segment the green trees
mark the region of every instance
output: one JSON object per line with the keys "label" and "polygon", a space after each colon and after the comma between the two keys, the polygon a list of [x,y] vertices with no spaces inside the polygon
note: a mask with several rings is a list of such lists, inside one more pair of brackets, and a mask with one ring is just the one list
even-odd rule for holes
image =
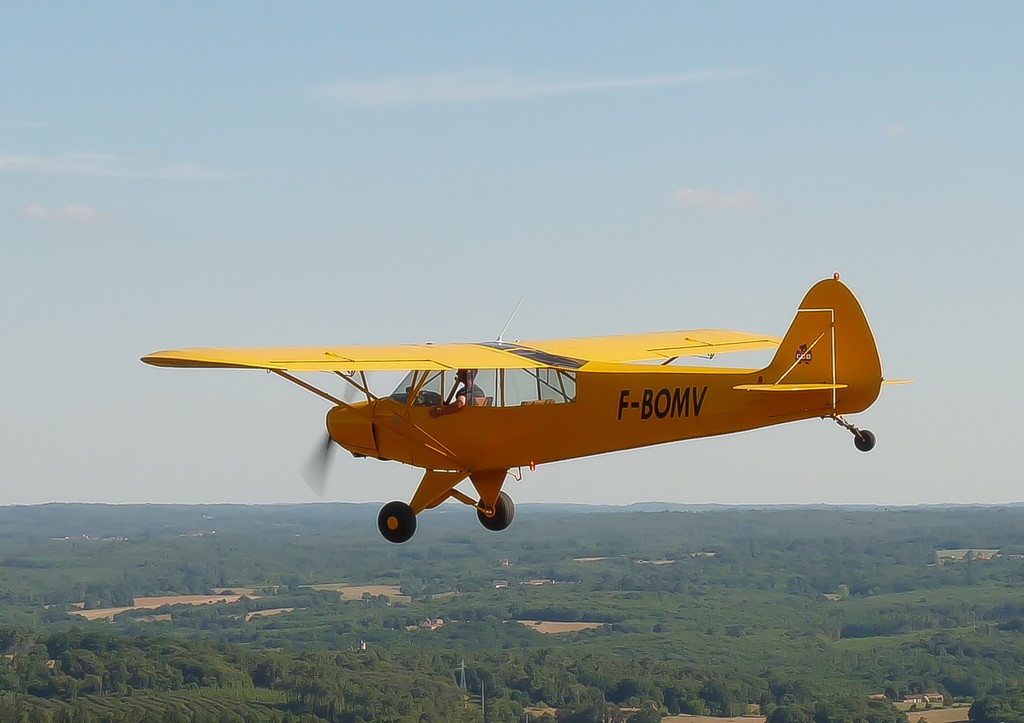
{"label": "green trees", "polygon": [[847,695],[827,698],[811,704],[790,704],[778,706],[770,712],[765,723],[908,723],[907,715],[895,708],[891,703],[884,701],[869,701],[861,697]]}
{"label": "green trees", "polygon": [[972,704],[969,711],[969,719],[974,723],[1024,723],[1024,690],[1014,689],[999,695],[981,698]]}
{"label": "green trees", "polygon": [[[524,709],[545,702],[564,718],[652,717],[656,712],[733,715],[754,704],[778,722],[898,721],[890,708],[868,705],[866,693],[932,692],[977,699],[979,720],[1013,714],[1015,702],[988,697],[1018,685],[1024,662],[1024,560],[997,558],[935,564],[937,548],[1024,550],[1024,510],[880,510],[796,509],[642,513],[533,509],[502,535],[482,535],[471,517],[437,516],[413,548],[381,544],[372,523],[376,510],[317,505],[261,508],[0,509],[0,623],[0,652],[14,657],[0,659],[0,716],[19,709],[39,718],[113,714],[118,705],[136,718],[359,720],[480,720],[480,704],[464,699],[454,670],[465,657],[472,696],[485,692],[489,722],[519,720]],[[68,617],[73,602],[107,606],[143,595],[233,586],[258,589],[261,596],[234,603],[123,613],[111,624]],[[342,601],[337,592],[311,590],[310,582],[400,583],[403,594]],[[524,619],[606,623],[597,630],[545,635]],[[446,620],[438,630],[405,630],[426,618]],[[247,618],[247,612],[288,608],[285,614]],[[216,519],[216,536],[195,536],[196,526],[212,527]],[[522,585],[532,579],[558,580],[557,584]]]}

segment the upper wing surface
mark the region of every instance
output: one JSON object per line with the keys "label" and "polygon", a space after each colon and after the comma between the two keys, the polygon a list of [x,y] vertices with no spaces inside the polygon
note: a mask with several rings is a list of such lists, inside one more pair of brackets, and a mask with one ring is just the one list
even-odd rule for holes
{"label": "upper wing surface", "polygon": [[155,352],[142,358],[143,362],[156,366],[173,367],[227,368],[252,368],[299,372],[449,370],[464,368],[491,369],[540,368],[548,364],[506,351],[474,344],[416,345],[317,347],[271,348],[201,348]]}
{"label": "upper wing surface", "polygon": [[705,355],[779,348],[780,338],[746,332],[708,329],[700,329],[611,336],[518,342],[520,346],[540,350],[548,353],[592,361],[598,361],[618,363],[655,360],[669,360],[677,357]]}
{"label": "upper wing surface", "polygon": [[250,368],[300,372],[446,370],[465,368],[490,369],[514,369],[556,367],[578,368],[589,361],[618,363],[655,360],[669,360],[680,357],[778,348],[781,339],[745,332],[717,330],[686,330],[627,335],[533,341],[502,345],[497,343],[477,344],[470,343],[373,346],[233,348],[198,348],[155,352],[142,358],[145,363],[163,367]]}

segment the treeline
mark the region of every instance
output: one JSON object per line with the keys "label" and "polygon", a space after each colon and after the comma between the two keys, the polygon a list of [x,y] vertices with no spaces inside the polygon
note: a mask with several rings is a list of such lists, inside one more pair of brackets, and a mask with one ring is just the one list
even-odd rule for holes
{"label": "treeline", "polygon": [[[0,623],[12,626],[0,635],[0,651],[14,656],[0,661],[0,719],[65,715],[81,721],[132,709],[131,720],[189,718],[268,720],[480,720],[479,704],[466,702],[454,671],[465,657],[471,696],[485,695],[489,720],[517,720],[528,706],[552,706],[562,720],[613,720],[626,714],[647,719],[668,713],[738,714],[755,704],[765,714],[826,722],[845,718],[886,722],[893,711],[866,703],[868,693],[884,692],[890,697],[936,691],[961,700],[994,701],[1019,685],[1024,663],[1024,560],[1010,558],[1024,550],[1024,509],[886,510],[807,509],[645,513],[556,511],[526,506],[511,529],[497,536],[481,530],[471,513],[425,516],[414,541],[398,548],[382,542],[374,527],[376,508],[316,505],[262,508],[57,506],[0,510]],[[229,605],[183,606],[124,613],[111,625],[68,617],[72,602],[91,607],[126,606],[141,594],[200,593],[233,586],[263,588],[264,597]],[[335,581],[397,584],[404,596],[342,602],[336,592],[313,591],[306,584]],[[604,623],[597,631],[545,636],[515,621],[528,619]],[[1003,549],[1004,557],[935,564],[939,549]],[[427,618],[446,621],[438,631],[406,630]],[[293,607],[286,615],[247,619],[247,612]],[[1013,698],[994,709],[1013,712]],[[535,578],[555,584],[520,585]]]}
{"label": "treeline", "polygon": [[479,721],[455,681],[453,659],[441,662],[430,656],[410,655],[397,658],[372,650],[300,655],[281,651],[257,651],[244,647],[157,638],[127,638],[77,630],[32,639],[32,633],[9,629],[0,631],[0,644],[16,651],[0,661],[0,720],[77,721],[81,720],[144,721],[205,720],[228,721],[335,721],[346,723],[395,720],[434,721]]}
{"label": "treeline", "polygon": [[[906,717],[888,705],[814,689],[794,678],[764,671],[756,674],[686,668],[652,660],[626,660],[617,656],[575,655],[568,651],[497,651],[465,659],[467,697],[460,686],[460,659],[454,655],[408,649],[393,653],[378,649],[306,654],[164,638],[130,638],[79,629],[37,637],[25,630],[2,629],[0,645],[13,652],[0,661],[0,720],[79,721],[267,720],[272,721],[481,721],[480,696],[486,701],[487,721],[520,721],[526,709],[557,709],[557,721],[628,720],[638,723],[677,713],[726,716],[746,714],[752,701],[774,721],[906,723]],[[978,709],[1001,711],[1005,706]]]}
{"label": "treeline", "polygon": [[1017,688],[999,695],[987,697],[977,701],[971,706],[969,714],[972,723],[1024,723],[1024,689]]}
{"label": "treeline", "polygon": [[[10,572],[0,593],[0,600],[16,605],[85,603],[87,607],[121,606],[142,595],[201,593],[228,586],[295,586],[334,580],[343,572],[347,579],[371,580],[388,569],[407,595],[419,596],[449,591],[478,592],[488,589],[495,559],[509,558],[512,568],[501,573],[513,584],[532,577],[579,582],[595,592],[658,592],[689,595],[710,589],[754,589],[813,597],[827,593],[857,598],[954,586],[1024,585],[1024,561],[1008,557],[1024,553],[1024,508],[901,509],[897,510],[787,509],[647,513],[597,512],[586,514],[532,506],[503,535],[486,535],[470,513],[426,517],[414,545],[385,546],[374,528],[375,507],[362,505],[267,506],[156,506],[48,505],[0,509],[0,567]],[[1000,549],[1006,554],[1000,558],[936,565],[937,549]],[[610,561],[584,570],[572,558],[608,555]],[[635,565],[636,558],[678,560],[675,565]],[[691,557],[707,550],[715,557]]]}

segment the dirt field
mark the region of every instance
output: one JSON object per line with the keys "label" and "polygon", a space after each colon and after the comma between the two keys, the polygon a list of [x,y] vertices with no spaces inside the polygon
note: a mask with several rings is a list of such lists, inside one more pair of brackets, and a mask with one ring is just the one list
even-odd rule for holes
{"label": "dirt field", "polygon": [[962,721],[968,721],[969,705],[964,707],[937,709],[931,710],[911,711],[907,711],[907,715],[910,723],[917,723],[922,720],[926,723],[956,723]]}
{"label": "dirt field", "polygon": [[579,622],[559,622],[528,620],[518,620],[519,623],[532,629],[544,634],[555,634],[597,629],[604,627],[605,623]]}
{"label": "dirt field", "polygon": [[88,610],[83,609],[69,612],[69,614],[83,617],[88,620],[111,619],[118,614],[132,609],[155,609],[164,605],[175,604],[202,605],[222,602],[227,603],[235,603],[243,596],[236,594],[234,595],[187,595],[152,597],[135,597],[135,605],[131,606],[110,608],[99,608]]}
{"label": "dirt field", "polygon": [[540,717],[546,714],[556,718],[558,710],[557,708],[547,707],[528,706],[524,708],[524,712],[528,714],[532,717]]}
{"label": "dirt field", "polygon": [[292,612],[296,609],[293,607],[287,607],[285,608],[278,608],[253,611],[246,614],[245,621],[248,622],[257,617],[266,617],[279,615],[279,614]]}
{"label": "dirt field", "polygon": [[[907,713],[910,723],[918,723],[922,720],[926,723],[957,723],[968,720],[968,707],[951,708],[909,712]],[[667,716],[662,719],[663,723],[762,723],[766,720],[764,716],[749,716],[730,718],[722,718],[705,716],[677,715],[675,716]]]}
{"label": "dirt field", "polygon": [[743,716],[740,718],[716,718],[713,716],[667,716],[662,719],[662,723],[764,723],[766,717],[762,716]]}
{"label": "dirt field", "polygon": [[363,585],[358,585],[342,583],[329,583],[325,584],[315,584],[304,586],[317,590],[326,590],[339,592],[344,600],[359,600],[365,592],[375,596],[386,595],[392,599],[404,600],[409,599],[401,595],[399,587],[394,585],[381,585],[377,584]]}

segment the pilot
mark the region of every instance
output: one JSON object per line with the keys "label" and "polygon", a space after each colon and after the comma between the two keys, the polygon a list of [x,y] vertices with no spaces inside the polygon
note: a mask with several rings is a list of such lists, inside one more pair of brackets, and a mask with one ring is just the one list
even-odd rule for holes
{"label": "pilot", "polygon": [[458,389],[452,402],[435,408],[431,410],[431,416],[436,417],[456,412],[468,405],[473,406],[475,400],[482,400],[486,396],[482,389],[474,382],[477,374],[477,369],[459,369],[456,375],[456,381],[461,385]]}

